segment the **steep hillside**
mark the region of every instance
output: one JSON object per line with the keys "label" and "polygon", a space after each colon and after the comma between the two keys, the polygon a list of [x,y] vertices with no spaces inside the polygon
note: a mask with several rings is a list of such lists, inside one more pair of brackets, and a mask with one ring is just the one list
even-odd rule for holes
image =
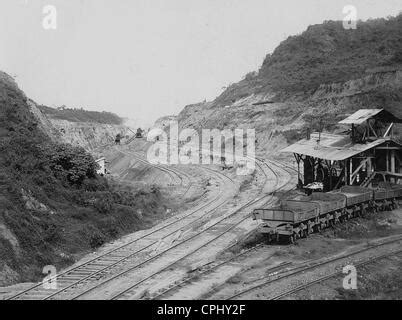
{"label": "steep hillside", "polygon": [[329,21],[319,25],[312,25],[300,35],[290,37],[279,45],[272,54],[267,55],[259,71],[249,73],[242,81],[227,88],[227,90],[214,101],[217,106],[224,106],[252,94],[266,94],[271,91],[273,101],[281,101],[290,97],[294,98],[296,93],[298,97],[304,98],[310,95],[322,84],[339,83],[363,77],[369,72],[398,70],[402,65],[402,14],[394,18],[370,20],[366,22],[358,22],[356,30],[345,30],[341,22]]}
{"label": "steep hillside", "polygon": [[132,133],[128,131],[127,127],[123,125],[119,125],[105,124],[89,122],[72,122],[65,120],[51,119],[52,126],[57,130],[62,140],[66,143],[83,147],[87,150],[91,151],[96,148],[113,143],[117,134],[124,136],[127,134],[132,135]]}
{"label": "steep hillside", "polygon": [[46,133],[58,140],[75,145],[81,146],[87,150],[91,151],[107,144],[113,143],[117,134],[125,135],[130,134],[124,120],[115,114],[108,112],[103,112],[89,111],[81,109],[70,109],[65,107],[57,109],[37,104],[30,100],[29,104],[33,113]]}
{"label": "steep hillside", "polygon": [[209,128],[256,128],[258,147],[263,152],[271,152],[301,137],[307,125],[304,119],[306,114],[321,113],[330,117],[327,129],[336,131],[336,122],[356,110],[362,108],[385,108],[402,117],[402,14],[394,18],[370,20],[366,22],[359,22],[356,30],[344,30],[341,22],[329,21],[319,25],[310,26],[306,31],[299,35],[290,37],[279,45],[272,54],[268,54],[258,72],[251,72],[241,81],[228,87],[215,101],[186,106],[178,116],[180,127]]}
{"label": "steep hillside", "polygon": [[42,268],[47,265],[54,265],[58,269],[74,262],[81,255],[99,246],[106,241],[116,238],[126,233],[149,226],[164,213],[167,202],[162,196],[158,189],[153,187],[136,189],[128,185],[124,186],[96,175],[96,164],[92,156],[82,148],[53,141],[47,134],[46,122],[37,121],[40,114],[32,114],[32,103],[18,87],[10,76],[0,72],[0,286],[22,281],[37,280],[42,277]]}

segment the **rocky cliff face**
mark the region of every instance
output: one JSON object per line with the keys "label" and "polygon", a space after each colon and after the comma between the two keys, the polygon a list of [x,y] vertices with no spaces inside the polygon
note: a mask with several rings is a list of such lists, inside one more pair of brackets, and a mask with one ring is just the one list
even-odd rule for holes
{"label": "rocky cliff face", "polygon": [[97,148],[113,143],[117,134],[125,135],[128,134],[128,129],[123,125],[112,125],[95,123],[81,122],[71,122],[66,120],[50,119],[51,124],[58,132],[62,140],[73,145],[79,145],[90,151]]}
{"label": "rocky cliff face", "polygon": [[32,100],[28,98],[27,103],[31,112],[36,120],[40,129],[54,141],[58,142],[62,141],[63,142],[81,146],[90,151],[105,145],[113,143],[116,136],[118,134],[124,135],[129,134],[127,126],[123,125],[105,124],[93,122],[75,122],[53,118],[41,111],[37,104]]}
{"label": "rocky cliff face", "polygon": [[58,141],[61,137],[60,132],[54,126],[50,120],[38,107],[37,103],[30,99],[28,99],[27,102],[28,106],[30,110],[37,122],[40,129],[54,141]]}

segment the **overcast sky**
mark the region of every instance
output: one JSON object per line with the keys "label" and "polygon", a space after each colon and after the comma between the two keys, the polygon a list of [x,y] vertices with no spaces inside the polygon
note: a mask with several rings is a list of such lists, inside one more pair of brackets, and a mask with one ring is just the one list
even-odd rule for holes
{"label": "overcast sky", "polygon": [[[16,77],[17,82],[27,95],[39,103],[55,106],[83,107],[92,110],[103,110],[115,112],[123,116],[150,122],[164,115],[176,114],[187,104],[213,99],[222,92],[222,87],[240,80],[246,73],[258,69],[267,53],[271,52],[287,36],[301,33],[308,25],[320,23],[325,20],[343,20],[343,7],[350,4],[356,7],[358,20],[395,15],[402,9],[402,0],[304,0],[282,0],[278,1],[262,0],[97,0],[0,0],[0,69]],[[45,30],[41,24],[45,15],[42,11],[45,5],[54,5],[57,10],[57,30]]]}

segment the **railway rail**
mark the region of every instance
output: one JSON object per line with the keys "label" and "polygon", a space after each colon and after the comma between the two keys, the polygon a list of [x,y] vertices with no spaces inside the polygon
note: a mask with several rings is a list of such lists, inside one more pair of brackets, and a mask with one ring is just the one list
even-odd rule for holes
{"label": "railway rail", "polygon": [[[362,248],[352,252],[322,260],[323,259],[318,259],[313,261],[309,261],[294,268],[289,270],[286,268],[283,269],[283,274],[279,272],[280,275],[275,278],[261,279],[260,283],[253,285],[234,294],[230,296],[225,298],[225,300],[231,300],[239,298],[256,290],[261,289],[270,285],[289,278],[297,276],[308,271],[310,271],[322,266],[326,265],[345,259],[350,258],[377,248],[392,244],[398,243],[402,241],[402,236],[392,236],[385,240],[381,241],[377,243],[371,243],[369,247]],[[316,282],[313,281],[293,289],[273,296],[269,299],[279,299],[295,292],[300,288],[300,291],[305,286],[307,287],[310,283],[314,284]],[[317,281],[321,280],[322,281],[328,277],[326,276],[316,280]],[[375,259],[375,257],[371,257],[369,260]]]}
{"label": "railway rail", "polygon": [[[157,293],[149,298],[154,300],[163,298],[168,294],[175,291],[179,290],[187,284],[191,283],[195,279],[199,280],[199,277],[208,274],[221,267],[233,261],[242,256],[263,246],[263,244],[259,244],[249,249],[243,251],[223,261],[215,261],[211,263],[208,263],[203,266],[197,267],[201,269],[200,271],[185,278],[180,281],[176,282],[171,286]],[[278,166],[277,162],[272,161],[268,160],[264,160],[259,158],[259,166],[265,166],[273,173],[276,178],[275,188],[278,184],[279,180],[279,176],[276,170],[274,170],[266,163],[268,162],[277,166]],[[273,198],[276,192],[284,188],[291,180],[290,178],[285,184],[279,187],[274,191],[270,193],[269,198],[271,198],[261,205],[267,205]],[[244,217],[237,225],[243,223],[248,217]],[[287,167],[285,170],[288,173],[290,173]],[[284,166],[279,165],[278,167],[286,168]]]}
{"label": "railway rail", "polygon": [[[275,296],[270,299],[273,300],[279,300],[292,295],[300,291],[319,283],[321,283],[332,278],[337,276],[341,274],[341,271],[336,271],[327,275],[319,278],[304,284]],[[385,253],[378,256],[372,257],[364,261],[358,263],[353,265],[357,268],[360,267],[364,265],[370,264],[383,259],[398,255],[402,253],[402,249],[398,249],[391,252]]]}
{"label": "railway rail", "polygon": [[[172,221],[153,230],[123,245],[90,260],[80,265],[67,270],[53,278],[61,287],[55,291],[43,290],[41,283],[20,292],[8,299],[17,299],[26,298],[33,299],[37,298],[42,299],[49,299],[61,296],[69,289],[75,289],[78,285],[93,281],[95,279],[102,276],[118,267],[122,267],[128,261],[140,253],[145,253],[145,249],[150,249],[157,244],[161,240],[149,241],[141,248],[136,250],[132,250],[131,246],[138,243],[151,235],[160,239],[158,232],[165,231],[163,239],[167,238],[184,229],[183,225],[167,232],[168,228],[181,222],[211,205],[207,212],[185,224],[185,227],[190,227],[194,222],[203,218],[223,205],[228,200],[216,202],[223,196],[221,190],[219,194],[207,203],[185,215],[178,217]],[[256,202],[261,201],[262,197],[251,201],[230,215],[226,216],[207,228],[198,233],[163,251],[154,256],[124,270],[111,278],[102,281],[77,295],[73,295],[73,299],[79,298],[91,291],[95,290],[100,286],[154,260],[162,255],[187,242],[214,227],[225,220]],[[138,282],[122,292],[120,292],[111,298],[117,299],[124,296],[139,284],[144,282],[156,274],[151,276]],[[244,217],[239,221],[231,225],[224,233],[228,232],[244,221],[248,217]],[[221,181],[225,179],[233,184],[233,180],[223,175],[219,175]],[[206,243],[201,246],[201,248],[217,239],[216,238]],[[183,257],[170,264],[173,265],[186,257]],[[197,248],[187,256],[201,249]],[[271,169],[275,176],[276,171]],[[164,270],[160,270],[155,274],[159,273]],[[203,168],[212,171],[214,170]]]}
{"label": "railway rail", "polygon": [[[132,156],[133,157],[138,161],[144,164],[149,168],[149,167],[153,167],[158,169],[163,172],[167,173],[171,180],[173,185],[174,184],[185,186],[187,187],[182,195],[184,197],[189,191],[192,185],[191,186],[191,181],[190,176],[186,173],[180,170],[174,169],[170,167],[159,165],[149,163],[147,160],[142,159],[140,154],[135,152],[130,152],[122,151],[120,150],[121,153]],[[178,183],[175,183],[175,179],[177,181],[178,178]],[[183,181],[186,180],[186,182]]]}
{"label": "railway rail", "polygon": [[[108,283],[118,278],[142,267],[152,262],[157,258],[161,258],[163,256],[168,260],[174,256],[174,249],[180,249],[183,245],[187,245],[192,240],[197,240],[197,236],[198,237],[219,224],[223,221],[225,221],[234,214],[238,212],[242,209],[248,205],[246,204],[237,210],[233,213],[225,216],[207,227],[197,232],[189,237],[178,243],[155,255],[147,259],[143,260],[139,263],[134,265],[127,269],[102,282],[97,284],[91,288],[74,297],[74,299],[81,298],[90,292],[99,289],[99,287]],[[217,237],[215,237],[211,240],[197,247],[189,253],[172,260],[167,266],[161,268],[157,268],[158,270],[150,275],[142,278],[128,288],[112,296],[111,299],[118,299],[124,296],[130,295],[129,292],[133,290],[137,287],[158,274],[168,269],[180,261],[187,257],[196,252],[218,238],[222,235],[222,233]],[[223,233],[224,234],[231,230],[241,222],[237,224],[232,226]],[[170,253],[168,257],[166,257],[166,253]],[[158,265],[161,263],[159,261]]]}
{"label": "railway rail", "polygon": [[[200,250],[214,243],[223,236],[237,227],[242,224],[245,220],[249,218],[248,214],[240,216],[240,220],[234,222],[227,228],[219,233],[207,242],[202,244],[191,251],[182,256],[177,259],[175,259],[170,263],[164,267],[152,273],[148,276],[133,284],[128,288],[121,292],[113,296],[112,299],[124,299],[129,298],[139,290],[135,289],[157,275],[163,272],[168,270],[172,267],[179,262],[192,256]],[[225,216],[215,223],[199,233],[198,235],[202,233],[235,216],[240,213],[244,213],[244,210],[254,204],[261,202],[261,201],[268,202],[266,198],[269,197],[271,200],[275,197],[273,192],[260,198],[255,199],[250,201],[237,210],[226,216]],[[277,189],[284,188],[284,187],[290,183],[290,178],[288,181]],[[276,171],[271,168],[272,172]]]}
{"label": "railway rail", "polygon": [[[228,200],[222,199],[223,191],[221,191],[209,201],[199,207],[194,209],[187,213],[176,216],[168,222],[161,223],[157,228],[145,233],[144,235],[137,237],[125,244],[98,256],[89,260],[84,263],[63,272],[49,279],[63,285],[54,292],[50,293],[48,289],[43,289],[41,283],[37,284],[10,297],[7,299],[17,299],[22,297],[29,298],[34,298],[38,295],[40,299],[48,299],[56,296],[77,285],[90,280],[118,266],[146,250],[151,248],[159,243],[161,239],[165,239],[191,226],[194,222],[198,221],[221,206]],[[224,185],[224,180],[234,183],[231,179],[212,170]],[[139,249],[131,247],[137,246],[141,241],[145,242]]]}

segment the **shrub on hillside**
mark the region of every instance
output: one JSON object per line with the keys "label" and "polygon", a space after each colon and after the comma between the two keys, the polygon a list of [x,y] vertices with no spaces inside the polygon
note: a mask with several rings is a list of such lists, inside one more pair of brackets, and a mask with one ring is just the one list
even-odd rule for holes
{"label": "shrub on hillside", "polygon": [[92,156],[81,147],[78,147],[67,144],[55,144],[43,148],[45,155],[49,162],[49,166],[55,175],[63,181],[67,181],[73,185],[80,185],[88,178],[95,178],[98,166]]}

